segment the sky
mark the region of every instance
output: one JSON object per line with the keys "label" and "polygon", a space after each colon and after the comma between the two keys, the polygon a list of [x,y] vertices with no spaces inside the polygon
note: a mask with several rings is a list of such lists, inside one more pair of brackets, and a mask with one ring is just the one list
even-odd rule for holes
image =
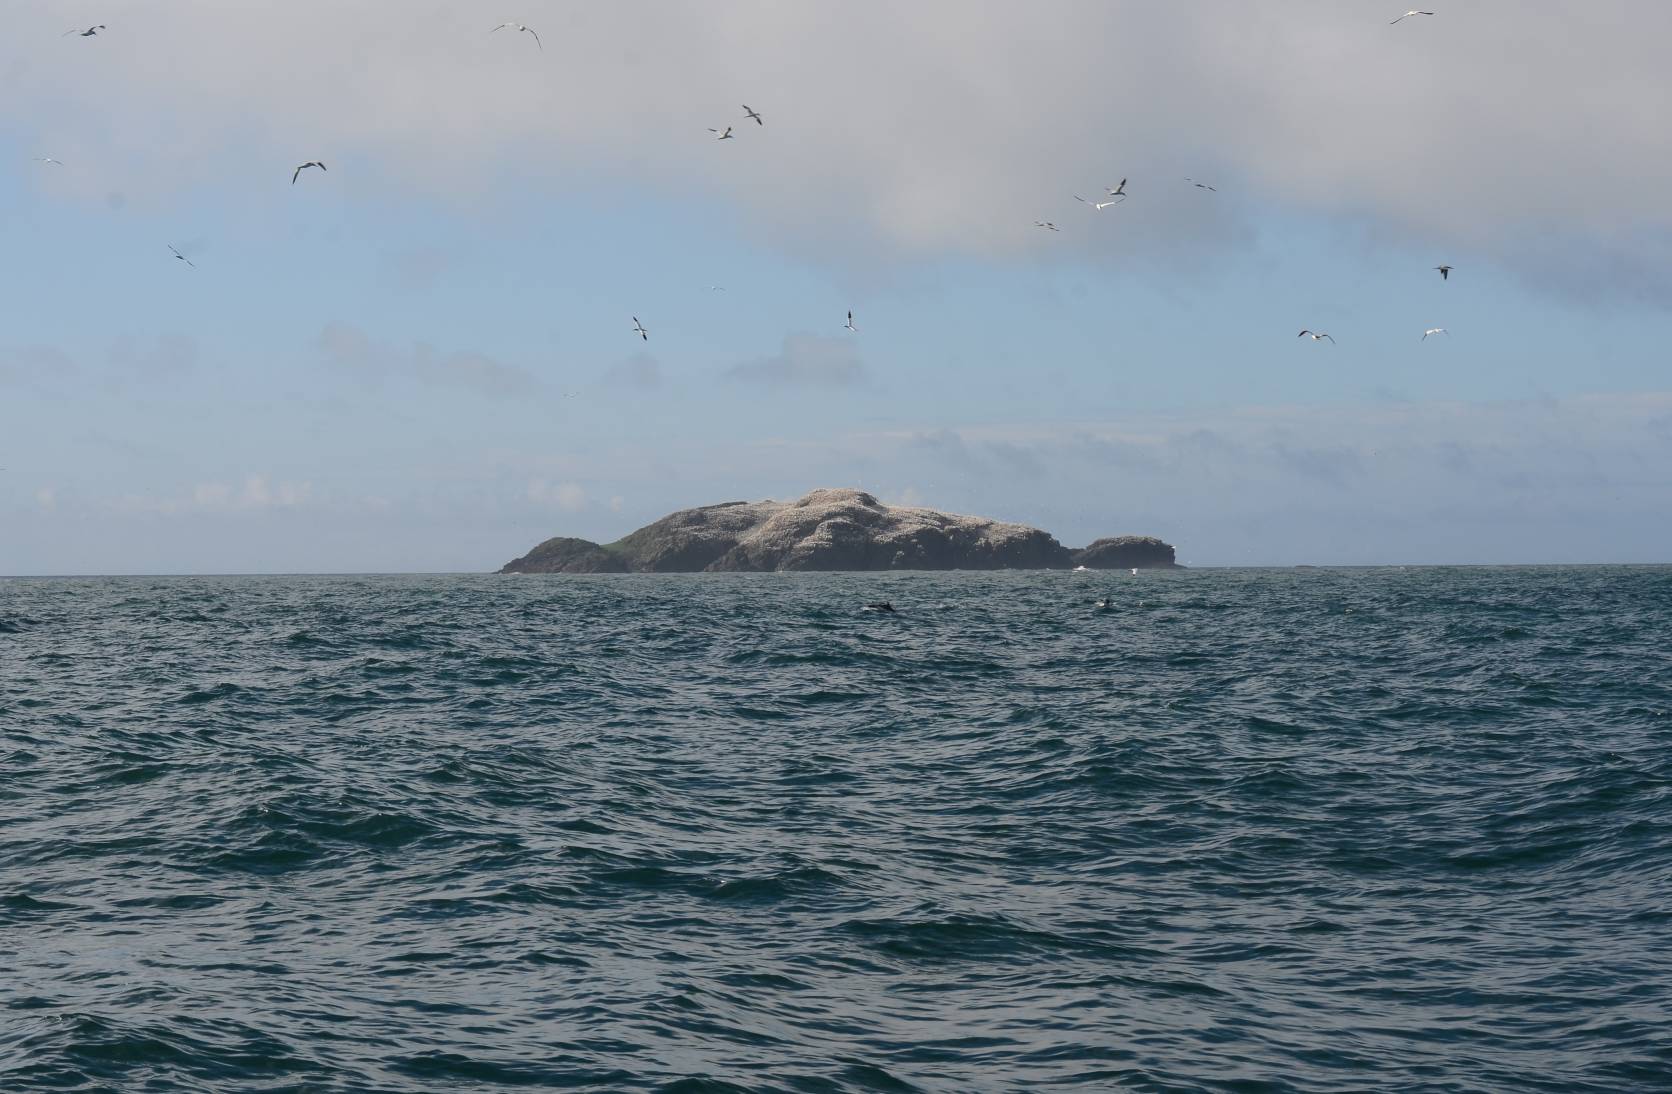
{"label": "sky", "polygon": [[[13,0],[0,55],[0,574],[487,571],[554,534],[608,541],[680,507],[860,485],[885,500],[1037,524],[1073,547],[1107,534],[1161,535],[1189,565],[1672,562],[1672,67],[1672,6],[1644,0],[1433,0],[1429,17],[1373,0],[1056,0],[1044,6],[981,0],[609,0],[332,0]],[[1126,201],[1099,211],[1081,203],[1126,178]]]}

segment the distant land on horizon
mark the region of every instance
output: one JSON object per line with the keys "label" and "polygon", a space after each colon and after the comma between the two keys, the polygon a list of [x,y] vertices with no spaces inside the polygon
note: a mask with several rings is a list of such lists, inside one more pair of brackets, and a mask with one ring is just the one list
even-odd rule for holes
{"label": "distant land on horizon", "polygon": [[941,512],[930,508],[886,505],[862,489],[817,489],[794,501],[729,502],[679,510],[608,545],[571,537],[552,537],[500,569],[501,574],[679,573],[722,572],[1046,569],[1083,566],[1089,569],[1177,568],[1174,547],[1155,537],[1130,535],[1102,538],[1079,550],[1065,547],[1047,532],[1022,524]]}

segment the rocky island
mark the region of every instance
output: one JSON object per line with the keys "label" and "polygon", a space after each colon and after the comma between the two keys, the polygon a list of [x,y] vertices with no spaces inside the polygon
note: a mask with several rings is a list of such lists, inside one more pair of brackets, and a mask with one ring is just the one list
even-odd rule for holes
{"label": "rocky island", "polygon": [[1080,550],[1067,548],[1046,532],[1025,525],[884,503],[859,489],[819,489],[793,502],[731,502],[677,511],[609,545],[568,537],[548,539],[498,571],[503,574],[535,573],[724,572],[1086,568],[1175,568],[1174,548],[1153,536],[1124,536],[1100,539]]}

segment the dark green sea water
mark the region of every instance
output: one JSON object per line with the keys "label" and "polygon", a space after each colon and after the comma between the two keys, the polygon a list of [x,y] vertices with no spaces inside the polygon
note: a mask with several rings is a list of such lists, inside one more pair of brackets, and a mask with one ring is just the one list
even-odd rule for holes
{"label": "dark green sea water", "polygon": [[[1106,1091],[1630,1091],[1672,1086],[1672,568],[1430,569],[548,578],[411,577],[16,580],[0,582],[0,1091]],[[857,610],[884,597],[901,610],[890,618]]]}

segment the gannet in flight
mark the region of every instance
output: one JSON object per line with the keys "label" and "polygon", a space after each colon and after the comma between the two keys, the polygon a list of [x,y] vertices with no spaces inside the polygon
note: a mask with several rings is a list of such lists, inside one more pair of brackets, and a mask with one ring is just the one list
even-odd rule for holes
{"label": "gannet in flight", "polygon": [[1073,195],[1077,201],[1091,206],[1098,211],[1118,203],[1117,201],[1097,202],[1092,202],[1078,195]]}
{"label": "gannet in flight", "polygon": [[1316,332],[1309,330],[1303,329],[1296,337],[1309,337],[1315,342],[1326,338],[1335,344],[1335,339],[1326,332]]}
{"label": "gannet in flight", "polygon": [[1186,176],[1185,181],[1190,182],[1197,188],[1200,188],[1209,191],[1216,192],[1216,188],[1210,185],[1198,182]]}
{"label": "gannet in flight", "polygon": [[753,110],[746,104],[741,104],[748,118],[756,121],[758,125],[764,125],[761,115],[757,112]]}
{"label": "gannet in flight", "polygon": [[34,157],[34,162],[39,162],[45,164],[63,166],[63,162],[51,157]]}
{"label": "gannet in flight", "polygon": [[1443,264],[1433,268],[1442,274],[1442,280],[1449,280],[1449,273],[1454,268],[1449,265]]}
{"label": "gannet in flight", "polygon": [[730,139],[734,139],[732,126],[727,126],[723,131],[710,127],[709,132],[718,134],[716,139],[721,140]]}
{"label": "gannet in flight", "polygon": [[1431,16],[1435,14],[1434,12],[1421,10],[1410,10],[1389,23],[1389,25],[1394,25],[1406,18],[1419,15],[1426,15]]}
{"label": "gannet in flight", "polygon": [[857,329],[853,321],[853,313],[850,309],[847,313],[847,321],[844,328],[852,332],[857,333]]}
{"label": "gannet in flight", "polygon": [[1421,340],[1426,340],[1427,336],[1434,335],[1449,334],[1446,328],[1430,328],[1425,331]]}
{"label": "gannet in flight", "polygon": [[195,264],[191,262],[188,258],[171,245],[168,245],[169,249],[173,254],[175,258],[186,263],[190,267],[195,269]]}
{"label": "gannet in flight", "polygon": [[1054,223],[1036,220],[1034,226],[1056,232],[1061,230]]}
{"label": "gannet in flight", "polygon": [[63,36],[75,35],[85,37],[96,36],[97,32],[107,28],[103,25],[97,25],[84,29],[74,28],[65,32]]}
{"label": "gannet in flight", "polygon": [[294,185],[299,175],[301,170],[316,167],[323,171],[327,170],[326,165],[320,161],[308,161],[297,167],[293,173],[292,185]]}
{"label": "gannet in flight", "polygon": [[543,46],[537,33],[532,28],[522,24],[517,23],[507,22],[497,26],[490,31],[490,34],[496,32],[501,29],[513,29],[519,32],[526,32],[531,34],[535,39],[540,50],[543,51]]}
{"label": "gannet in flight", "polygon": [[641,339],[648,342],[648,331],[642,325],[637,317],[633,315],[634,330],[641,335]]}
{"label": "gannet in flight", "polygon": [[1127,196],[1125,193],[1125,187],[1127,183],[1127,179],[1123,178],[1116,188],[1106,188],[1107,194],[1112,197],[1123,198]]}

